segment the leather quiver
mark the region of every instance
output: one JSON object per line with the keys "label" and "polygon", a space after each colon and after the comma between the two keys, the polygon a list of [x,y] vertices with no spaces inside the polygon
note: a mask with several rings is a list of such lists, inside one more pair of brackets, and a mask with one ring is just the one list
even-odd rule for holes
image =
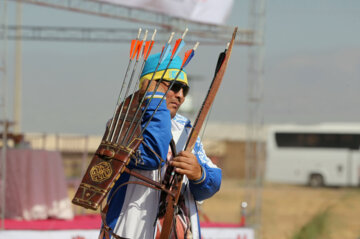
{"label": "leather quiver", "polygon": [[[138,106],[138,95],[136,92],[134,99],[131,101],[129,96],[125,101],[125,105],[121,111],[122,105],[119,106],[114,117],[121,125],[125,117],[124,130],[114,129],[108,126],[103,137],[102,141],[92,159],[72,201],[75,204],[88,209],[97,210],[106,196],[114,185],[116,181],[124,171],[126,167],[129,163],[131,158],[135,153],[142,141],[141,138],[134,137],[131,139],[126,135],[126,131],[131,128],[130,132],[134,131],[138,134],[140,131],[140,126],[136,127],[136,123],[140,120],[141,110],[137,113],[136,118],[134,115]],[[108,138],[112,138],[108,133],[112,131],[118,140],[116,143],[112,143]],[[127,115],[125,113],[130,102],[132,103]],[[135,123],[130,124],[134,117],[135,117]],[[130,142],[125,144],[124,142]]]}
{"label": "leather quiver", "polygon": [[105,142],[101,143],[92,160],[72,201],[75,204],[88,209],[97,210],[101,203],[125,169],[126,165],[130,162],[130,158],[139,146],[142,140],[136,137],[133,142],[127,147],[112,145]]}

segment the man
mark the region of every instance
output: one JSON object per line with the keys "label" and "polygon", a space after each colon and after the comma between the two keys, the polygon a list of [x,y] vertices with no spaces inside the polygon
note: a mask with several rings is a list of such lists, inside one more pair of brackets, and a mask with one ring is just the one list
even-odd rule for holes
{"label": "man", "polygon": [[[151,119],[143,135],[143,143],[139,148],[138,159],[130,161],[129,168],[159,182],[162,180],[166,165],[163,161],[170,160],[169,145],[172,138],[175,143],[178,154],[169,161],[178,173],[185,175],[182,192],[186,217],[189,225],[185,225],[188,234],[191,234],[193,238],[200,238],[199,218],[197,212],[196,201],[201,201],[210,197],[219,190],[221,182],[221,169],[214,165],[204,152],[200,139],[196,142],[193,152],[189,153],[183,150],[191,128],[190,121],[177,113],[187,94],[189,89],[186,72],[181,72],[175,83],[166,95],[166,101],[162,102],[153,118],[151,116],[180,69],[182,61],[179,56],[173,59],[167,70],[166,67],[171,59],[167,58],[158,68],[156,73],[154,72],[159,61],[160,54],[150,55],[141,74],[140,85],[142,94],[154,74],[152,83],[144,98],[148,103],[155,89],[155,84],[165,72],[163,79],[153,97],[142,120],[142,126],[146,125],[147,121]],[[126,238],[154,238],[156,233],[156,223],[159,207],[160,192],[151,188],[128,182],[141,181],[133,177],[123,173],[115,185],[109,196],[109,208],[106,218],[107,223],[118,236]]]}

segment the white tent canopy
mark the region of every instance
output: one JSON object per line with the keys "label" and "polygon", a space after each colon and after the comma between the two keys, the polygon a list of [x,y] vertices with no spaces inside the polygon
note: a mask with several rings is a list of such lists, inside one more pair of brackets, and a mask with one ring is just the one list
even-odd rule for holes
{"label": "white tent canopy", "polygon": [[205,1],[183,0],[182,1],[176,0],[134,0],[130,1],[126,0],[102,0],[100,1],[124,6],[156,12],[175,17],[177,17],[192,21],[211,24],[221,25],[225,24],[227,19],[230,14],[233,4],[233,0],[209,0]]}

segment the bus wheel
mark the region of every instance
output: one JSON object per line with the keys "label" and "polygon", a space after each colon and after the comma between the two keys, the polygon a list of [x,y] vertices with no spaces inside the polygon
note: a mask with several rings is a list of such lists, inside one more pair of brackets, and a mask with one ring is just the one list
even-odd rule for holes
{"label": "bus wheel", "polygon": [[312,187],[320,187],[324,186],[324,180],[322,175],[318,174],[312,174],[311,176],[310,174],[309,182],[309,186]]}

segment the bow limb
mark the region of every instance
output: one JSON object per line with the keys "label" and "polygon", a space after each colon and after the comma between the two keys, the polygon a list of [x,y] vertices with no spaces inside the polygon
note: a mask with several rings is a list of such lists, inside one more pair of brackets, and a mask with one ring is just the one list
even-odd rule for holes
{"label": "bow limb", "polygon": [[[224,52],[220,54],[216,69],[219,67],[211,84],[206,97],[202,105],[191,131],[184,149],[186,151],[191,152],[194,146],[203,124],[215,98],[222,81],[224,75],[227,67],[227,65],[231,55],[233,45],[237,30],[237,26],[233,33],[232,39],[228,47]],[[222,55],[225,54],[225,57]]]}

